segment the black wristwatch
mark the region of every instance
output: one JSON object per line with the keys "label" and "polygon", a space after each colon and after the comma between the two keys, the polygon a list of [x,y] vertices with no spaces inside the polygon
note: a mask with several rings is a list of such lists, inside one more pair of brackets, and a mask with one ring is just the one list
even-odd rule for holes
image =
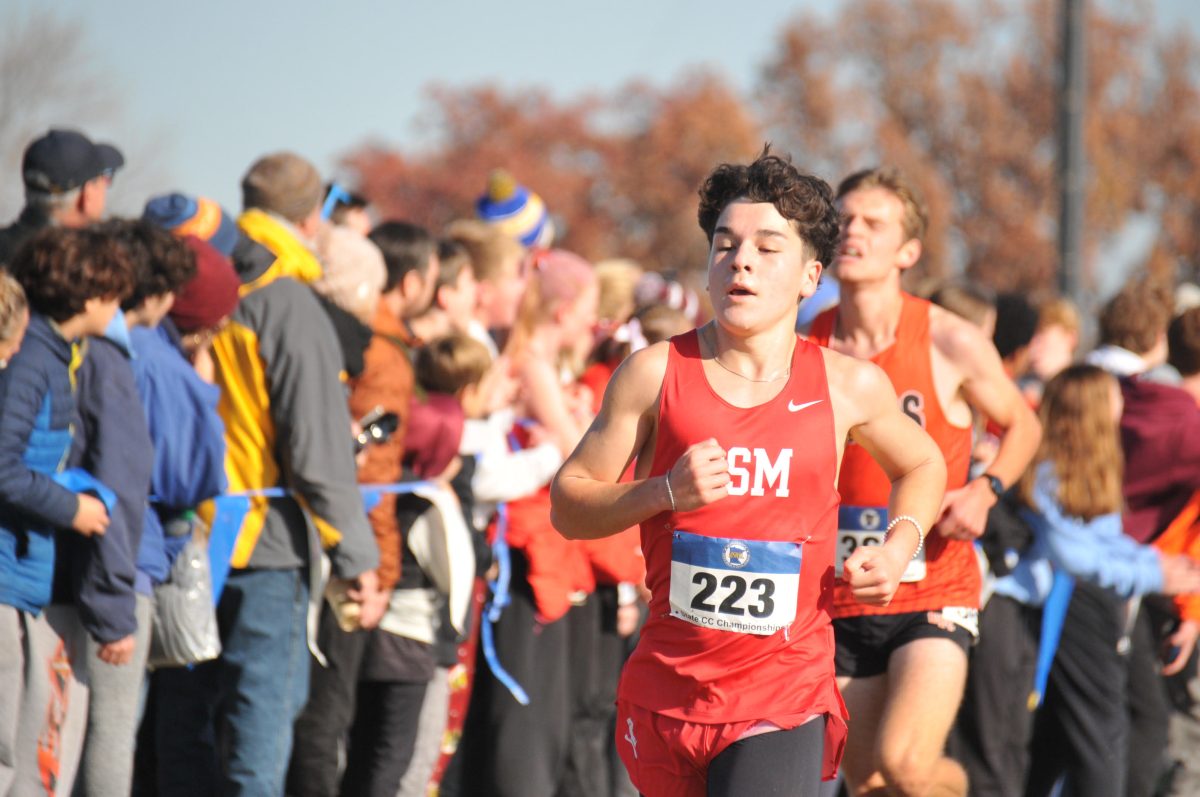
{"label": "black wristwatch", "polygon": [[1004,485],[1000,478],[990,473],[985,473],[981,476],[986,479],[992,491],[998,500],[1002,497],[1005,491]]}

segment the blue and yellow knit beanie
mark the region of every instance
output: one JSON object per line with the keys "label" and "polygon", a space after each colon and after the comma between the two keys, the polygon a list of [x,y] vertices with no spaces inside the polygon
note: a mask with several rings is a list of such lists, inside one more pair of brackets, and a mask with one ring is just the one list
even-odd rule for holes
{"label": "blue and yellow knit beanie", "polygon": [[549,247],[554,237],[554,225],[547,212],[545,204],[537,194],[518,184],[511,174],[504,170],[496,169],[489,176],[487,192],[476,201],[476,210],[479,218],[514,238],[527,247]]}

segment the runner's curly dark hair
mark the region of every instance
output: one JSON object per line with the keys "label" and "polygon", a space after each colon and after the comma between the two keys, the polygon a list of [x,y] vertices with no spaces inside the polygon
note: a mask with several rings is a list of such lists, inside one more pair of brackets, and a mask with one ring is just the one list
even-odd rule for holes
{"label": "runner's curly dark hair", "polygon": [[699,223],[711,246],[718,219],[728,205],[737,200],[771,203],[782,216],[792,222],[799,235],[813,250],[814,255],[827,269],[832,263],[839,235],[839,216],[829,184],[820,178],[802,173],[786,158],[771,154],[768,143],[756,160],[749,164],[722,163],[711,172],[700,190]]}

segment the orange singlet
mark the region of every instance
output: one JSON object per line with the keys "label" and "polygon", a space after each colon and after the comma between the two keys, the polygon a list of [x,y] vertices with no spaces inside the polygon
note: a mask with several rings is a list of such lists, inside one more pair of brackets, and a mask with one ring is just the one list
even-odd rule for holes
{"label": "orange singlet", "polygon": [[[919,424],[935,440],[942,452],[948,469],[947,491],[962,487],[967,481],[971,450],[971,428],[955,426],[948,421],[936,393],[931,364],[932,343],[929,320],[929,302],[902,293],[903,305],[893,345],[870,359],[888,374],[898,395],[902,411]],[[871,607],[856,601],[840,577],[836,582],[833,614],[835,618],[942,610],[947,607],[978,608],[982,582],[972,542],[948,539],[926,529],[923,569],[920,561],[911,564],[889,607]],[[887,523],[887,508],[892,484],[880,466],[860,447],[848,441],[845,451],[838,486],[843,505],[839,513],[839,562],[857,545],[879,543]],[[808,339],[828,347],[837,318],[837,306],[821,314],[813,323]]]}

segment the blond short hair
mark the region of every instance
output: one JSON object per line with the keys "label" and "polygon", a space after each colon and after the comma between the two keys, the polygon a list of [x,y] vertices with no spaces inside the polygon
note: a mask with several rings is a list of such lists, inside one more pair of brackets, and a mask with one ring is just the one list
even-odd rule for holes
{"label": "blond short hair", "polygon": [[1079,333],[1081,324],[1079,312],[1075,305],[1070,300],[1063,298],[1054,298],[1043,303],[1038,309],[1038,328],[1043,329],[1055,326],[1059,326],[1072,333]]}
{"label": "blond short hair", "polygon": [[598,319],[616,322],[624,322],[636,309],[635,287],[643,272],[642,266],[629,259],[606,259],[595,264],[594,269],[599,285],[599,299],[597,311]]}
{"label": "blond short hair", "polygon": [[492,364],[491,354],[482,343],[467,335],[460,333],[454,333],[431,341],[416,351],[414,369],[417,382],[427,391],[454,395],[464,388],[481,381]]}
{"label": "blond short hair", "polygon": [[23,326],[28,306],[26,295],[21,285],[6,271],[0,270],[0,341],[8,342],[15,338]]}
{"label": "blond short hair", "polygon": [[495,282],[505,277],[504,270],[508,263],[523,260],[527,251],[518,241],[484,222],[464,219],[453,222],[445,229],[445,237],[460,244],[466,249],[474,275],[478,281]]}
{"label": "blond short hair", "polygon": [[902,224],[907,239],[923,240],[928,226],[928,210],[920,191],[900,170],[894,167],[877,167],[858,171],[844,178],[837,188],[836,197],[839,200],[850,192],[875,188],[887,190],[899,199],[903,206],[904,212]]}

